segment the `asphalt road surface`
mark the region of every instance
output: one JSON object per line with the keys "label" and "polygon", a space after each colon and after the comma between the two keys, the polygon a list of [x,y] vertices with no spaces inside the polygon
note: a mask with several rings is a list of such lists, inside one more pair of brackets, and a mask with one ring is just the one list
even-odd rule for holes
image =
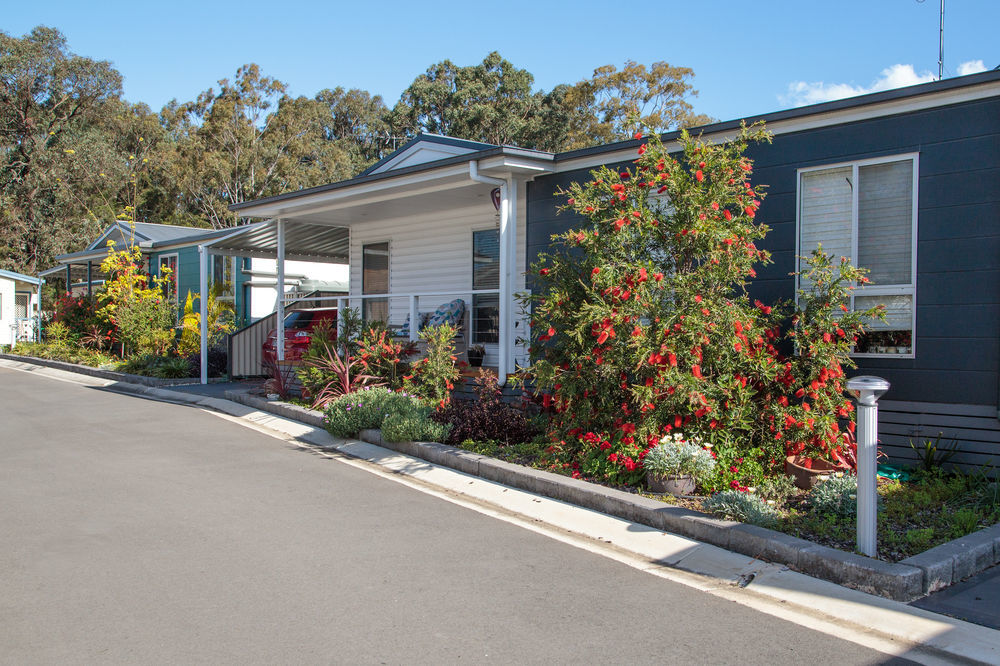
{"label": "asphalt road surface", "polygon": [[443,500],[336,460],[322,457],[192,407],[162,403],[0,368],[0,663],[382,663],[873,664],[893,661],[887,656],[658,577]]}

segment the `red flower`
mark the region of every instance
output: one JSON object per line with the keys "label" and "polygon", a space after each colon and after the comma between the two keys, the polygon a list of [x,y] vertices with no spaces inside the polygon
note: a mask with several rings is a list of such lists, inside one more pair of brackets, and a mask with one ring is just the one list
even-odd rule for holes
{"label": "red flower", "polygon": [[704,180],[704,176],[702,171],[700,169],[696,171],[695,176],[696,180],[700,182]]}
{"label": "red flower", "polygon": [[592,271],[592,276],[594,276],[598,275],[601,271],[602,270],[598,267],[595,267]]}
{"label": "red flower", "polygon": [[658,282],[662,280],[663,276],[663,273],[658,272],[653,275],[654,280]]}
{"label": "red flower", "polygon": [[699,365],[693,365],[691,371],[692,375],[696,378],[701,379],[702,377],[701,369]]}
{"label": "red flower", "polygon": [[544,268],[539,271],[540,275],[542,275],[544,276],[549,274],[550,273],[550,269],[546,268]]}
{"label": "red flower", "polygon": [[554,327],[550,326],[547,332],[547,335],[551,337],[555,335],[556,333],[556,329],[555,331]]}

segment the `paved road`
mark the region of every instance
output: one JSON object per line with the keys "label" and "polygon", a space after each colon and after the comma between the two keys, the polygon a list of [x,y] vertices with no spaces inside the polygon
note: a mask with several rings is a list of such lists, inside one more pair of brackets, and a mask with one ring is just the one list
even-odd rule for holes
{"label": "paved road", "polygon": [[338,461],[318,456],[194,408],[156,402],[0,368],[0,663],[542,663],[717,664],[888,663],[884,655],[714,597],[453,504]]}

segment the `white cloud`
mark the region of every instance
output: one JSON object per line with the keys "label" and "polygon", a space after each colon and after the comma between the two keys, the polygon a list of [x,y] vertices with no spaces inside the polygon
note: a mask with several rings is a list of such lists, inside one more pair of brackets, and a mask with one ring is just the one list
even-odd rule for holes
{"label": "white cloud", "polygon": [[971,60],[973,61],[964,62],[958,65],[957,74],[961,76],[983,72],[987,69],[982,60]]}
{"label": "white cloud", "polygon": [[[833,83],[796,81],[789,84],[787,93],[778,97],[782,104],[792,107],[818,103],[903,87],[933,81],[936,77],[931,73],[926,71],[918,74],[911,65],[897,64],[883,70],[880,77],[866,87],[843,83]],[[963,63],[960,68],[973,63]]]}

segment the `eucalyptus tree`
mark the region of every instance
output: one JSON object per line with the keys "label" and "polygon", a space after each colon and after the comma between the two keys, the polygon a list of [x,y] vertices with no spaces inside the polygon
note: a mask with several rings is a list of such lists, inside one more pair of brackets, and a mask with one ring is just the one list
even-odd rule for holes
{"label": "eucalyptus tree", "polygon": [[68,50],[65,37],[56,29],[38,26],[20,39],[0,32],[0,229],[0,266],[32,274],[47,266],[55,254],[72,249],[89,239],[98,222],[87,214],[83,199],[66,186],[72,170],[66,162],[76,154],[89,155],[94,144],[91,128],[108,112],[109,103],[120,97],[122,77],[109,63],[75,55]]}

